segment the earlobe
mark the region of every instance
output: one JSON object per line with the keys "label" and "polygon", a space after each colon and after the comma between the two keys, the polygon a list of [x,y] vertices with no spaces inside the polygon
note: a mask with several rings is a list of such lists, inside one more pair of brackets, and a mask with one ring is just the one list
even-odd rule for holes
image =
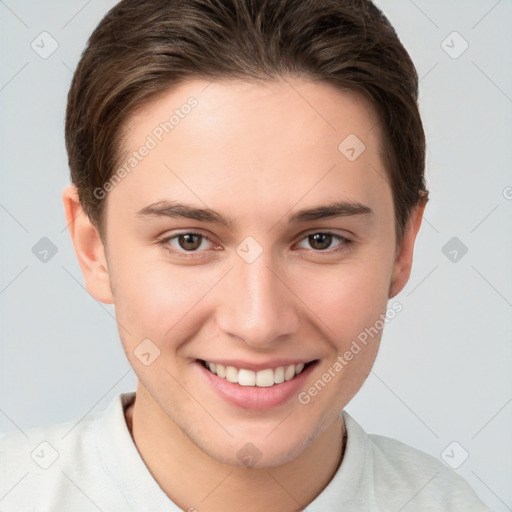
{"label": "earlobe", "polygon": [[109,277],[107,261],[103,244],[97,230],[93,225],[83,210],[79,200],[76,187],[72,185],[65,188],[62,194],[62,198],[69,231],[88,292],[98,301],[108,304],[114,303]]}
{"label": "earlobe", "polygon": [[412,211],[405,227],[403,241],[394,261],[393,272],[389,292],[389,298],[396,296],[405,286],[409,279],[412,267],[414,244],[422,221],[423,215],[427,200],[421,200]]}

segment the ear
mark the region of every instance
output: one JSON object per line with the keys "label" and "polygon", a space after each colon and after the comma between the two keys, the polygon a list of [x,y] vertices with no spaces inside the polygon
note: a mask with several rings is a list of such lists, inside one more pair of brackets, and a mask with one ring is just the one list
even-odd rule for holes
{"label": "ear", "polygon": [[395,257],[389,293],[389,298],[396,296],[405,286],[409,279],[411,271],[413,258],[413,251],[416,238],[422,221],[423,215],[427,200],[420,200],[415,208],[411,212],[409,219],[405,227],[404,235],[402,243]]}
{"label": "ear", "polygon": [[84,279],[87,291],[97,300],[103,303],[110,304],[114,302],[110,284],[107,262],[102,241],[97,230],[92,224],[82,208],[79,199],[76,187],[72,185],[64,189],[62,196],[66,219],[73,244]]}

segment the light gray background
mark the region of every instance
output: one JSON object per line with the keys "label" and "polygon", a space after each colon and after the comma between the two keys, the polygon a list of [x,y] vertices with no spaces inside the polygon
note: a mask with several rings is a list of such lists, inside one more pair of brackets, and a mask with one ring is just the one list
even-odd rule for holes
{"label": "light gray background", "polygon": [[[512,1],[378,0],[416,64],[421,80],[421,106],[428,142],[427,176],[431,197],[416,247],[413,274],[405,290],[396,298],[405,308],[385,329],[380,353],[371,375],[347,409],[367,431],[394,437],[437,457],[455,463],[467,452],[469,457],[457,470],[494,511],[512,510],[512,199]],[[116,393],[135,390],[136,379],[121,348],[112,308],[97,302],[84,290],[82,276],[68,235],[60,195],[69,181],[63,129],[66,97],[72,74],[87,38],[114,0],[65,1],[0,0],[2,59],[0,79],[1,145],[0,221],[1,225],[0,302],[1,321],[0,432],[74,419],[104,409]],[[45,60],[30,45],[45,30],[58,42],[58,49]],[[44,264],[31,251],[42,237],[48,237],[59,251]],[[441,250],[455,236],[469,249],[454,263]],[[457,59],[453,58],[464,44],[455,31],[470,45]]]}

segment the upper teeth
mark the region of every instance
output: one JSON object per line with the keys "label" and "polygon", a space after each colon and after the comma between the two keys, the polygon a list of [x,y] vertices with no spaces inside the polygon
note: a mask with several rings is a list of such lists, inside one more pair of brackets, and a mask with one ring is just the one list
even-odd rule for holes
{"label": "upper teeth", "polygon": [[227,366],[217,363],[206,362],[206,366],[210,369],[210,371],[220,377],[225,379],[230,382],[245,386],[268,387],[290,380],[304,369],[304,364],[302,363],[279,367],[274,369],[266,369],[255,372],[247,369],[238,369],[232,366]]}

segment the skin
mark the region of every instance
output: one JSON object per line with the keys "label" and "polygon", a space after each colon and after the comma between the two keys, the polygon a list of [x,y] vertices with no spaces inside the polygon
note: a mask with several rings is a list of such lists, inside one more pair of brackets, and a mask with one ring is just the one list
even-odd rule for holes
{"label": "skin", "polygon": [[[300,78],[289,78],[258,85],[238,80],[207,82],[193,79],[160,96],[130,117],[123,143],[124,157],[141,146],[152,131],[192,95],[199,103],[107,196],[105,245],[81,209],[74,186],[64,189],[63,199],[70,232],[88,291],[100,302],[114,304],[124,351],[138,378],[136,402],[125,414],[135,443],[146,465],[165,493],[181,508],[204,511],[237,510],[301,510],[325,488],[342,460],[344,426],[338,415],[365,382],[378,352],[380,332],[305,406],[294,397],[267,411],[244,409],[227,402],[201,378],[196,360],[236,359],[258,363],[284,358],[318,360],[301,390],[307,390],[350,346],[353,340],[387,311],[388,301],[404,287],[410,275],[415,240],[426,204],[419,204],[409,218],[402,245],[396,246],[393,199],[381,153],[381,134],[375,113],[361,96]],[[181,218],[139,218],[136,213],[150,204],[163,200],[184,202],[202,209],[208,207],[232,219],[232,226]],[[335,201],[353,201],[369,206],[373,213],[323,219],[290,224],[287,216],[302,209],[325,205]],[[352,163],[337,148],[349,134],[356,134],[367,149]],[[235,250],[247,236],[253,237],[264,251],[253,263],[247,263]],[[133,353],[143,339],[149,339],[160,349],[160,356],[146,367]],[[188,246],[178,236],[162,246],[157,240],[188,231],[206,235],[184,258],[168,252],[172,249],[186,255]],[[236,453],[250,441],[262,455],[255,467],[245,467]],[[325,231],[348,238],[351,243],[333,237],[325,250],[307,236]]]}

